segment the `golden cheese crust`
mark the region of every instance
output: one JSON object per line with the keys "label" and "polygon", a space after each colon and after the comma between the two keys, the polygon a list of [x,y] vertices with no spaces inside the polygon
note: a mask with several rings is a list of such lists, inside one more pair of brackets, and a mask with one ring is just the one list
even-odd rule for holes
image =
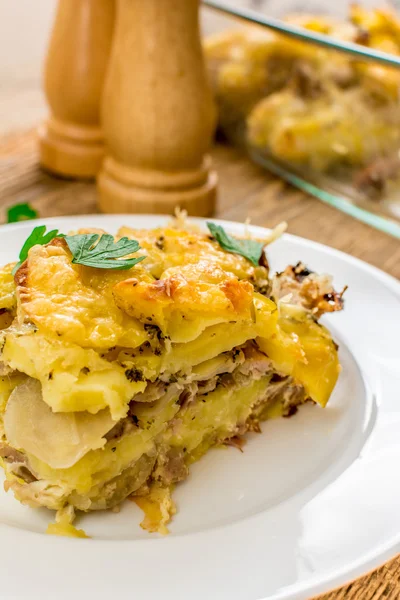
{"label": "golden cheese crust", "polygon": [[[15,279],[20,319],[33,324],[46,334],[84,347],[103,348],[118,346],[137,347],[149,339],[143,324],[155,324],[174,341],[185,341],[192,339],[208,326],[216,323],[251,319],[253,286],[250,281],[265,281],[268,275],[267,268],[253,266],[243,257],[223,251],[214,239],[202,233],[166,227],[154,230],[133,230],[122,227],[117,237],[130,237],[138,240],[142,248],[139,254],[147,256],[143,262],[128,271],[101,270],[73,264],[65,239],[57,238],[45,246],[35,246],[29,252],[28,258],[18,270]],[[186,323],[191,333],[184,333]]]}
{"label": "golden cheese crust", "polygon": [[[140,281],[134,278],[120,282],[113,289],[114,298],[117,305],[128,314],[146,323],[156,325],[160,328],[164,335],[177,342],[190,340],[183,330],[191,327],[197,319],[198,324],[190,338],[197,337],[206,327],[217,323],[242,320],[251,320],[251,310],[253,299],[253,286],[247,281],[240,281],[233,275],[224,271],[213,263],[202,259],[198,263],[167,269],[160,279],[152,282]],[[182,326],[176,328],[177,323]]]}
{"label": "golden cheese crust", "polygon": [[226,272],[231,273],[242,279],[254,280],[269,275],[263,267],[254,267],[244,257],[224,251],[212,237],[195,229],[180,229],[173,227],[160,228],[149,230],[137,230],[122,226],[118,232],[117,238],[126,237],[137,240],[143,249],[142,253],[148,255],[144,265],[154,277],[159,278],[168,269],[172,267],[183,267],[190,264],[195,264],[202,260],[217,266]]}
{"label": "golden cheese crust", "polygon": [[0,269],[0,311],[10,311],[14,309],[16,305],[15,290],[14,278],[12,274],[13,264],[9,264]]}
{"label": "golden cheese crust", "polygon": [[29,252],[28,258],[18,270],[15,277],[16,291],[19,304],[20,319],[32,323],[46,334],[68,342],[76,343],[83,347],[104,348],[119,344],[135,347],[141,344],[147,337],[143,329],[137,321],[131,319],[115,305],[112,295],[112,286],[123,277],[119,272],[107,271],[99,278],[95,272],[92,276],[92,270],[72,263],[70,253],[64,240],[58,238],[46,246],[35,246]]}

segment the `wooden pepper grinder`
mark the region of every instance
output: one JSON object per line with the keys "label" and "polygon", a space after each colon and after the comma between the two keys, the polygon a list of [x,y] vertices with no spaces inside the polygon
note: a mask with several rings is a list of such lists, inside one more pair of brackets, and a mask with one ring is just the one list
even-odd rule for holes
{"label": "wooden pepper grinder", "polygon": [[100,102],[111,48],[115,11],[115,0],[59,0],[56,18],[52,33],[45,70],[45,89],[52,116],[39,130],[40,144],[40,161],[43,166],[56,174],[81,178],[94,177],[100,168],[104,155],[103,135],[100,126]]}
{"label": "wooden pepper grinder", "polygon": [[199,29],[199,0],[116,0],[116,23],[113,44],[102,104],[102,121],[107,150],[107,156],[98,177],[99,207],[105,212],[171,213],[178,206],[192,214],[203,216],[210,215],[215,205],[217,178],[208,155],[216,120],[215,110],[204,64]]}

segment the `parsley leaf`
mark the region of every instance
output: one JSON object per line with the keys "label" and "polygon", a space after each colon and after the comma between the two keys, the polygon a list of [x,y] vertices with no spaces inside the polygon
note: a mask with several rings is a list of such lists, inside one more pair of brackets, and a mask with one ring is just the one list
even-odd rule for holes
{"label": "parsley leaf", "polygon": [[217,225],[211,222],[207,222],[208,229],[212,235],[223,249],[229,252],[241,255],[252,263],[254,266],[258,266],[263,253],[263,249],[266,243],[250,239],[238,239],[231,236],[224,230],[222,226]]}
{"label": "parsley leaf", "polygon": [[65,239],[73,256],[72,263],[79,264],[90,267],[105,269],[124,270],[129,269],[146,258],[145,256],[126,258],[123,260],[116,260],[127,256],[136,252],[140,249],[139,243],[135,240],[131,240],[124,237],[115,242],[113,236],[109,234],[103,234],[101,237],[97,234],[80,234],[72,236],[66,236]]}
{"label": "parsley leaf", "polygon": [[7,223],[13,223],[25,220],[37,219],[38,215],[37,211],[31,207],[31,205],[27,203],[20,203],[22,204],[17,204],[8,208],[7,213]]}
{"label": "parsley leaf", "polygon": [[46,233],[46,226],[41,226],[35,227],[29,236],[26,240],[20,252],[19,257],[19,261],[14,267],[12,272],[13,276],[22,264],[28,257],[28,253],[31,248],[36,245],[44,245],[48,243],[58,236],[60,237],[63,234],[59,234],[58,230],[52,230]]}

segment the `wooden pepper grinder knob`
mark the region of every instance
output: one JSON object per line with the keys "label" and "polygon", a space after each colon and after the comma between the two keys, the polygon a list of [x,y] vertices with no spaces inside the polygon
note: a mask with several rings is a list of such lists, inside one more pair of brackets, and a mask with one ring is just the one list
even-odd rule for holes
{"label": "wooden pepper grinder knob", "polygon": [[207,153],[211,142],[216,120],[215,110],[207,78],[202,51],[199,28],[199,0],[117,0],[116,21],[113,44],[102,104],[102,121],[107,150],[107,155],[98,177],[99,207],[104,212],[172,213],[176,205],[192,214],[204,216],[212,213],[215,205],[217,177],[211,166],[211,160]]}
{"label": "wooden pepper grinder knob", "polygon": [[56,174],[81,178],[94,177],[97,173],[104,157],[103,135],[100,126],[100,103],[111,46],[114,23],[115,0],[59,0],[55,22],[52,33],[45,69],[45,90],[52,115],[39,131],[40,143],[40,161],[43,166]]}

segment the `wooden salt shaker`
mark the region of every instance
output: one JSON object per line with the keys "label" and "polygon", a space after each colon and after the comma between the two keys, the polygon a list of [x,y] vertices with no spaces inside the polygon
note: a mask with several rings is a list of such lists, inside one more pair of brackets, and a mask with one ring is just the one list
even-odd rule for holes
{"label": "wooden salt shaker", "polygon": [[56,174],[81,178],[94,177],[98,172],[104,156],[103,136],[100,126],[100,103],[111,46],[114,21],[115,0],[59,0],[56,18],[51,38],[45,70],[45,90],[52,115],[40,129],[40,161],[43,166]]}
{"label": "wooden salt shaker", "polygon": [[211,160],[207,153],[212,139],[216,118],[211,92],[208,84],[202,52],[199,28],[199,0],[117,0],[115,33],[102,104],[102,121],[107,150],[107,156],[98,178],[99,208],[105,212],[171,213],[178,206],[192,214],[203,216],[209,215],[214,211],[217,182],[217,175],[211,168]]}

